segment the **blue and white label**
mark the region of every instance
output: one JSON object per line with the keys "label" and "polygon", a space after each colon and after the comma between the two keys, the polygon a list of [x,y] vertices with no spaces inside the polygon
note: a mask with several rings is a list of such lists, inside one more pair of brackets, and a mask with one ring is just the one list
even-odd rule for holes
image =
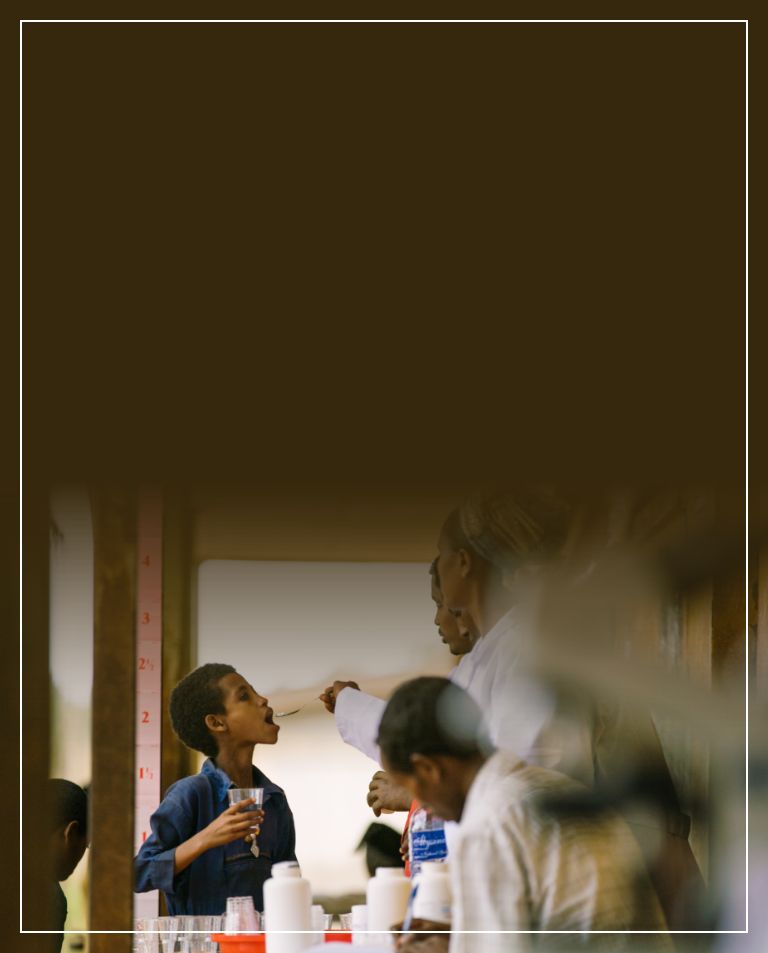
{"label": "blue and white label", "polygon": [[411,851],[410,860],[412,877],[416,876],[425,861],[443,861],[447,855],[447,846],[444,831],[442,827],[438,829],[411,831]]}

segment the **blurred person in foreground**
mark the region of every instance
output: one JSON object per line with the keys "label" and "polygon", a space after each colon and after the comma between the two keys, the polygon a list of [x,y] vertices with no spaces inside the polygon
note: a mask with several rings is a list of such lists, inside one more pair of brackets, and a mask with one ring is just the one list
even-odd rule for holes
{"label": "blurred person in foreground", "polygon": [[[545,487],[476,492],[448,517],[440,533],[438,565],[444,601],[450,610],[460,613],[479,636],[472,655],[473,677],[464,687],[482,707],[493,743],[530,763],[562,772],[592,788],[594,801],[619,809],[639,842],[652,880],[671,929],[700,927],[698,910],[704,886],[688,841],[691,820],[683,814],[649,708],[625,703],[618,680],[606,681],[600,693],[576,674],[577,664],[593,669],[617,659],[631,627],[634,605],[644,597],[643,569],[637,560],[616,568],[621,547],[612,541],[629,533],[619,526],[614,499],[603,501],[604,526]],[[628,666],[615,666],[629,676]]]}
{"label": "blurred person in foreground", "polygon": [[[88,830],[87,821],[88,807],[86,791],[69,780],[56,778],[47,780],[47,793],[49,840],[49,850],[54,881],[52,885],[51,930],[64,931],[68,910],[67,899],[59,883],[70,877],[82,858],[88,846]],[[51,950],[60,951],[63,944],[63,933],[57,933],[52,936]]]}
{"label": "blurred person in foreground", "polygon": [[[378,739],[385,769],[418,800],[441,817],[460,822],[451,853],[452,919],[450,935],[428,931],[447,928],[444,924],[413,923],[420,932],[401,936],[399,949],[422,953],[449,949],[451,953],[485,953],[536,950],[672,951],[666,922],[635,839],[620,816],[608,810],[577,815],[572,812],[559,814],[554,805],[577,797],[583,786],[558,773],[526,764],[509,753],[495,750],[484,728],[479,707],[467,693],[444,678],[418,678],[397,688],[381,719]],[[624,931],[658,931],[637,938]],[[541,933],[469,932],[461,931],[546,931]]]}

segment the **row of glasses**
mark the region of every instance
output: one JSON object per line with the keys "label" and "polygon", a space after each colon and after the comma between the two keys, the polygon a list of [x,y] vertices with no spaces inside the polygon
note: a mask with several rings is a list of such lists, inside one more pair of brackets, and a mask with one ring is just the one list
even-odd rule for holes
{"label": "row of glasses", "polygon": [[135,932],[134,953],[218,953],[218,944],[211,939],[211,935],[222,931],[224,918],[220,916],[180,916],[176,917],[149,918],[136,920]]}

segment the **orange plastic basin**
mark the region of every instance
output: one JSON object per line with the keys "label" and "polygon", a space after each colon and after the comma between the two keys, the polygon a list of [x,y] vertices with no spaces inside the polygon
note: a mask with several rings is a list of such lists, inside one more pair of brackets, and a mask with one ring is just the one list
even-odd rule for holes
{"label": "orange plastic basin", "polygon": [[265,934],[261,933],[260,934],[240,935],[212,934],[211,939],[220,945],[221,953],[265,953],[266,947]]}
{"label": "orange plastic basin", "polygon": [[[266,953],[266,941],[264,932],[259,934],[243,935],[211,934],[211,939],[220,945],[221,953]],[[326,931],[324,935],[325,942],[331,942],[352,943],[352,933],[341,931]]]}

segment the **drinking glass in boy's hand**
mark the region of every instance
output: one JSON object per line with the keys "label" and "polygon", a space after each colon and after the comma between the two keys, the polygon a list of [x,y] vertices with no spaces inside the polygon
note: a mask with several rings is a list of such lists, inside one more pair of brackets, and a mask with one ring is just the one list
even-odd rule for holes
{"label": "drinking glass in boy's hand", "polygon": [[[250,810],[251,806],[257,803],[255,798],[250,798],[234,803],[197,835],[200,839],[203,849],[225,845],[252,833],[255,821],[259,826],[264,818],[264,811],[260,809]],[[256,826],[256,834],[260,828]]]}
{"label": "drinking glass in boy's hand", "polygon": [[[228,799],[230,805],[246,801],[255,806],[247,808],[253,814],[262,808],[264,795],[264,788],[230,788],[227,793]],[[256,818],[253,819],[258,822],[252,824],[250,833],[246,835],[245,839],[247,843],[255,843],[255,840],[260,831],[260,821]]]}

